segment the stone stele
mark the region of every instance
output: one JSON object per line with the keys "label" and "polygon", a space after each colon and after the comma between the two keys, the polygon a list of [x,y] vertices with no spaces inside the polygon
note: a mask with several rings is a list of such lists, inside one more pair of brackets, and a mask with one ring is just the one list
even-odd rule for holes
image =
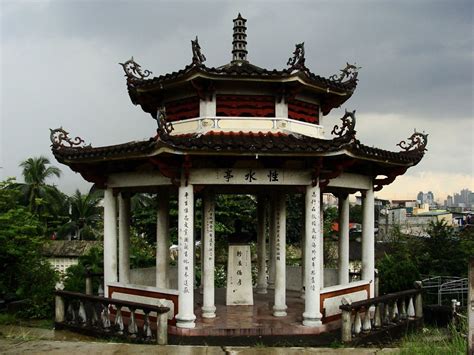
{"label": "stone stele", "polygon": [[250,245],[229,245],[228,263],[226,306],[239,305],[253,305],[253,295],[251,269],[251,256]]}

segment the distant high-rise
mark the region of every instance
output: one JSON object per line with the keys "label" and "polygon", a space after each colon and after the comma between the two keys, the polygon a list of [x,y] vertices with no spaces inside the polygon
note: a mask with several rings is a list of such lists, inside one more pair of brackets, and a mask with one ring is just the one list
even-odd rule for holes
{"label": "distant high-rise", "polygon": [[418,203],[423,204],[425,204],[434,205],[434,195],[431,190],[426,193],[420,191],[417,195],[417,199]]}

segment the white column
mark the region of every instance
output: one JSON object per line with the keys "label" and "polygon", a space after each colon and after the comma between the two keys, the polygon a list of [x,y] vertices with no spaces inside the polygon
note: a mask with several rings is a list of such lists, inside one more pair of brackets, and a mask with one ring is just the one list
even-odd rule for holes
{"label": "white column", "polygon": [[194,314],[194,259],[193,255],[194,233],[194,199],[193,186],[189,184],[186,187],[183,182],[179,188],[178,199],[178,243],[179,247],[178,264],[178,280],[179,300],[178,313],[176,317],[177,321],[177,327],[184,328],[195,328],[194,322],[196,318]]}
{"label": "white column", "polygon": [[214,271],[215,267],[215,208],[214,196],[209,193],[205,193],[203,199],[203,238],[203,242],[201,245],[201,253],[203,260],[203,268],[202,281],[203,287],[203,295],[202,318],[212,318],[216,317],[215,296]]}
{"label": "white column", "polygon": [[274,289],[275,285],[275,223],[276,225],[275,216],[275,199],[270,197],[269,214],[269,240],[268,244],[269,250],[268,285],[268,289]]}
{"label": "white column", "polygon": [[256,292],[259,294],[266,294],[267,292],[266,263],[266,226],[267,222],[266,219],[266,205],[267,199],[260,195],[257,198],[257,262],[258,266],[257,287]]}
{"label": "white column", "polygon": [[104,291],[105,297],[108,297],[108,284],[112,282],[117,282],[117,211],[116,200],[110,187],[104,191]]}
{"label": "white column", "polygon": [[338,196],[339,208],[339,242],[338,265],[338,274],[339,284],[341,285],[349,283],[349,199],[347,194],[342,194]]}
{"label": "white column", "polygon": [[305,206],[305,229],[306,233],[305,244],[305,310],[303,314],[303,325],[313,327],[321,325],[322,314],[320,312],[320,271],[321,271],[319,258],[320,258],[321,235],[320,202],[320,190],[319,185],[306,187]]}
{"label": "white column", "polygon": [[286,308],[287,310],[286,301],[286,197],[284,193],[280,193],[275,204],[275,280],[275,289],[274,298],[273,315],[278,317],[287,316]]}
{"label": "white column", "polygon": [[200,100],[200,117],[215,117],[216,115],[216,101],[215,96],[214,94],[210,100],[206,99],[207,100]]}
{"label": "white column", "polygon": [[301,239],[300,243],[301,253],[301,284],[302,284],[300,297],[304,299],[305,295],[305,243],[306,238],[305,221],[305,214],[303,210],[303,215],[302,219],[303,219],[302,223],[301,232]]}
{"label": "white column", "polygon": [[119,281],[126,284],[130,283],[130,256],[129,252],[130,248],[130,197],[120,193],[119,196],[119,264]]}
{"label": "white column", "polygon": [[158,194],[157,229],[156,252],[156,287],[161,288],[169,288],[169,209],[169,193],[166,189],[161,189]]}
{"label": "white column", "polygon": [[321,232],[320,236],[320,250],[319,248],[320,254],[320,289],[324,288],[324,215],[323,200],[323,196],[321,193],[320,204],[320,228]]}
{"label": "white column", "polygon": [[275,102],[275,117],[280,118],[288,118],[288,104],[283,99],[279,102],[278,103],[278,98]]}
{"label": "white column", "polygon": [[370,286],[370,297],[374,297],[374,273],[375,269],[374,262],[374,250],[375,246],[374,233],[374,193],[372,188],[365,191],[365,195],[363,195],[362,210],[362,280],[366,280],[371,281]]}

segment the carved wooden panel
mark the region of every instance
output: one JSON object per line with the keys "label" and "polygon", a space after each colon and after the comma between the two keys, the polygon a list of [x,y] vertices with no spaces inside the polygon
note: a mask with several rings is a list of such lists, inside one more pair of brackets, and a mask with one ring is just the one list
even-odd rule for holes
{"label": "carved wooden panel", "polygon": [[189,98],[172,101],[165,103],[166,111],[166,117],[168,121],[174,121],[186,119],[199,117],[199,97],[191,97]]}
{"label": "carved wooden panel", "polygon": [[275,117],[275,99],[273,96],[259,95],[228,95],[220,94],[216,96],[216,110],[217,116],[228,117]]}
{"label": "carved wooden panel", "polygon": [[319,124],[319,105],[309,103],[294,99],[290,99],[288,103],[288,114],[289,118],[316,124]]}

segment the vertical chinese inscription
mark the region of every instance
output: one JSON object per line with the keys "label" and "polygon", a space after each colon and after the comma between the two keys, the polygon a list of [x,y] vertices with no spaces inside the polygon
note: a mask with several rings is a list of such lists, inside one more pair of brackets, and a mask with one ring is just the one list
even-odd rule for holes
{"label": "vertical chinese inscription", "polygon": [[207,207],[207,219],[206,223],[207,227],[207,236],[208,240],[207,247],[208,248],[207,253],[207,257],[210,262],[214,259],[214,242],[215,244],[214,237],[215,239],[214,230],[214,206],[212,202],[207,204],[206,209]]}
{"label": "vertical chinese inscription", "polygon": [[275,227],[275,257],[278,262],[281,258],[281,228],[280,213],[280,209],[281,207],[279,201],[275,204],[274,212],[275,216],[274,215]]}
{"label": "vertical chinese inscription", "polygon": [[320,197],[314,190],[311,192],[310,201],[310,207],[311,211],[310,216],[311,231],[310,236],[310,246],[309,251],[311,256],[310,273],[310,282],[307,286],[310,290],[315,291],[316,289],[316,276],[317,268],[319,268],[318,253],[318,240],[320,233],[320,227],[319,208],[319,202]]}
{"label": "vertical chinese inscription", "polygon": [[193,279],[192,281],[193,270],[190,269],[190,259],[193,253],[192,236],[192,226],[190,225],[191,217],[190,219],[191,207],[192,202],[189,193],[187,190],[184,194],[183,204],[184,208],[183,207],[182,232],[182,255],[178,256],[183,258],[184,271],[183,286],[183,293],[190,293],[193,288]]}

